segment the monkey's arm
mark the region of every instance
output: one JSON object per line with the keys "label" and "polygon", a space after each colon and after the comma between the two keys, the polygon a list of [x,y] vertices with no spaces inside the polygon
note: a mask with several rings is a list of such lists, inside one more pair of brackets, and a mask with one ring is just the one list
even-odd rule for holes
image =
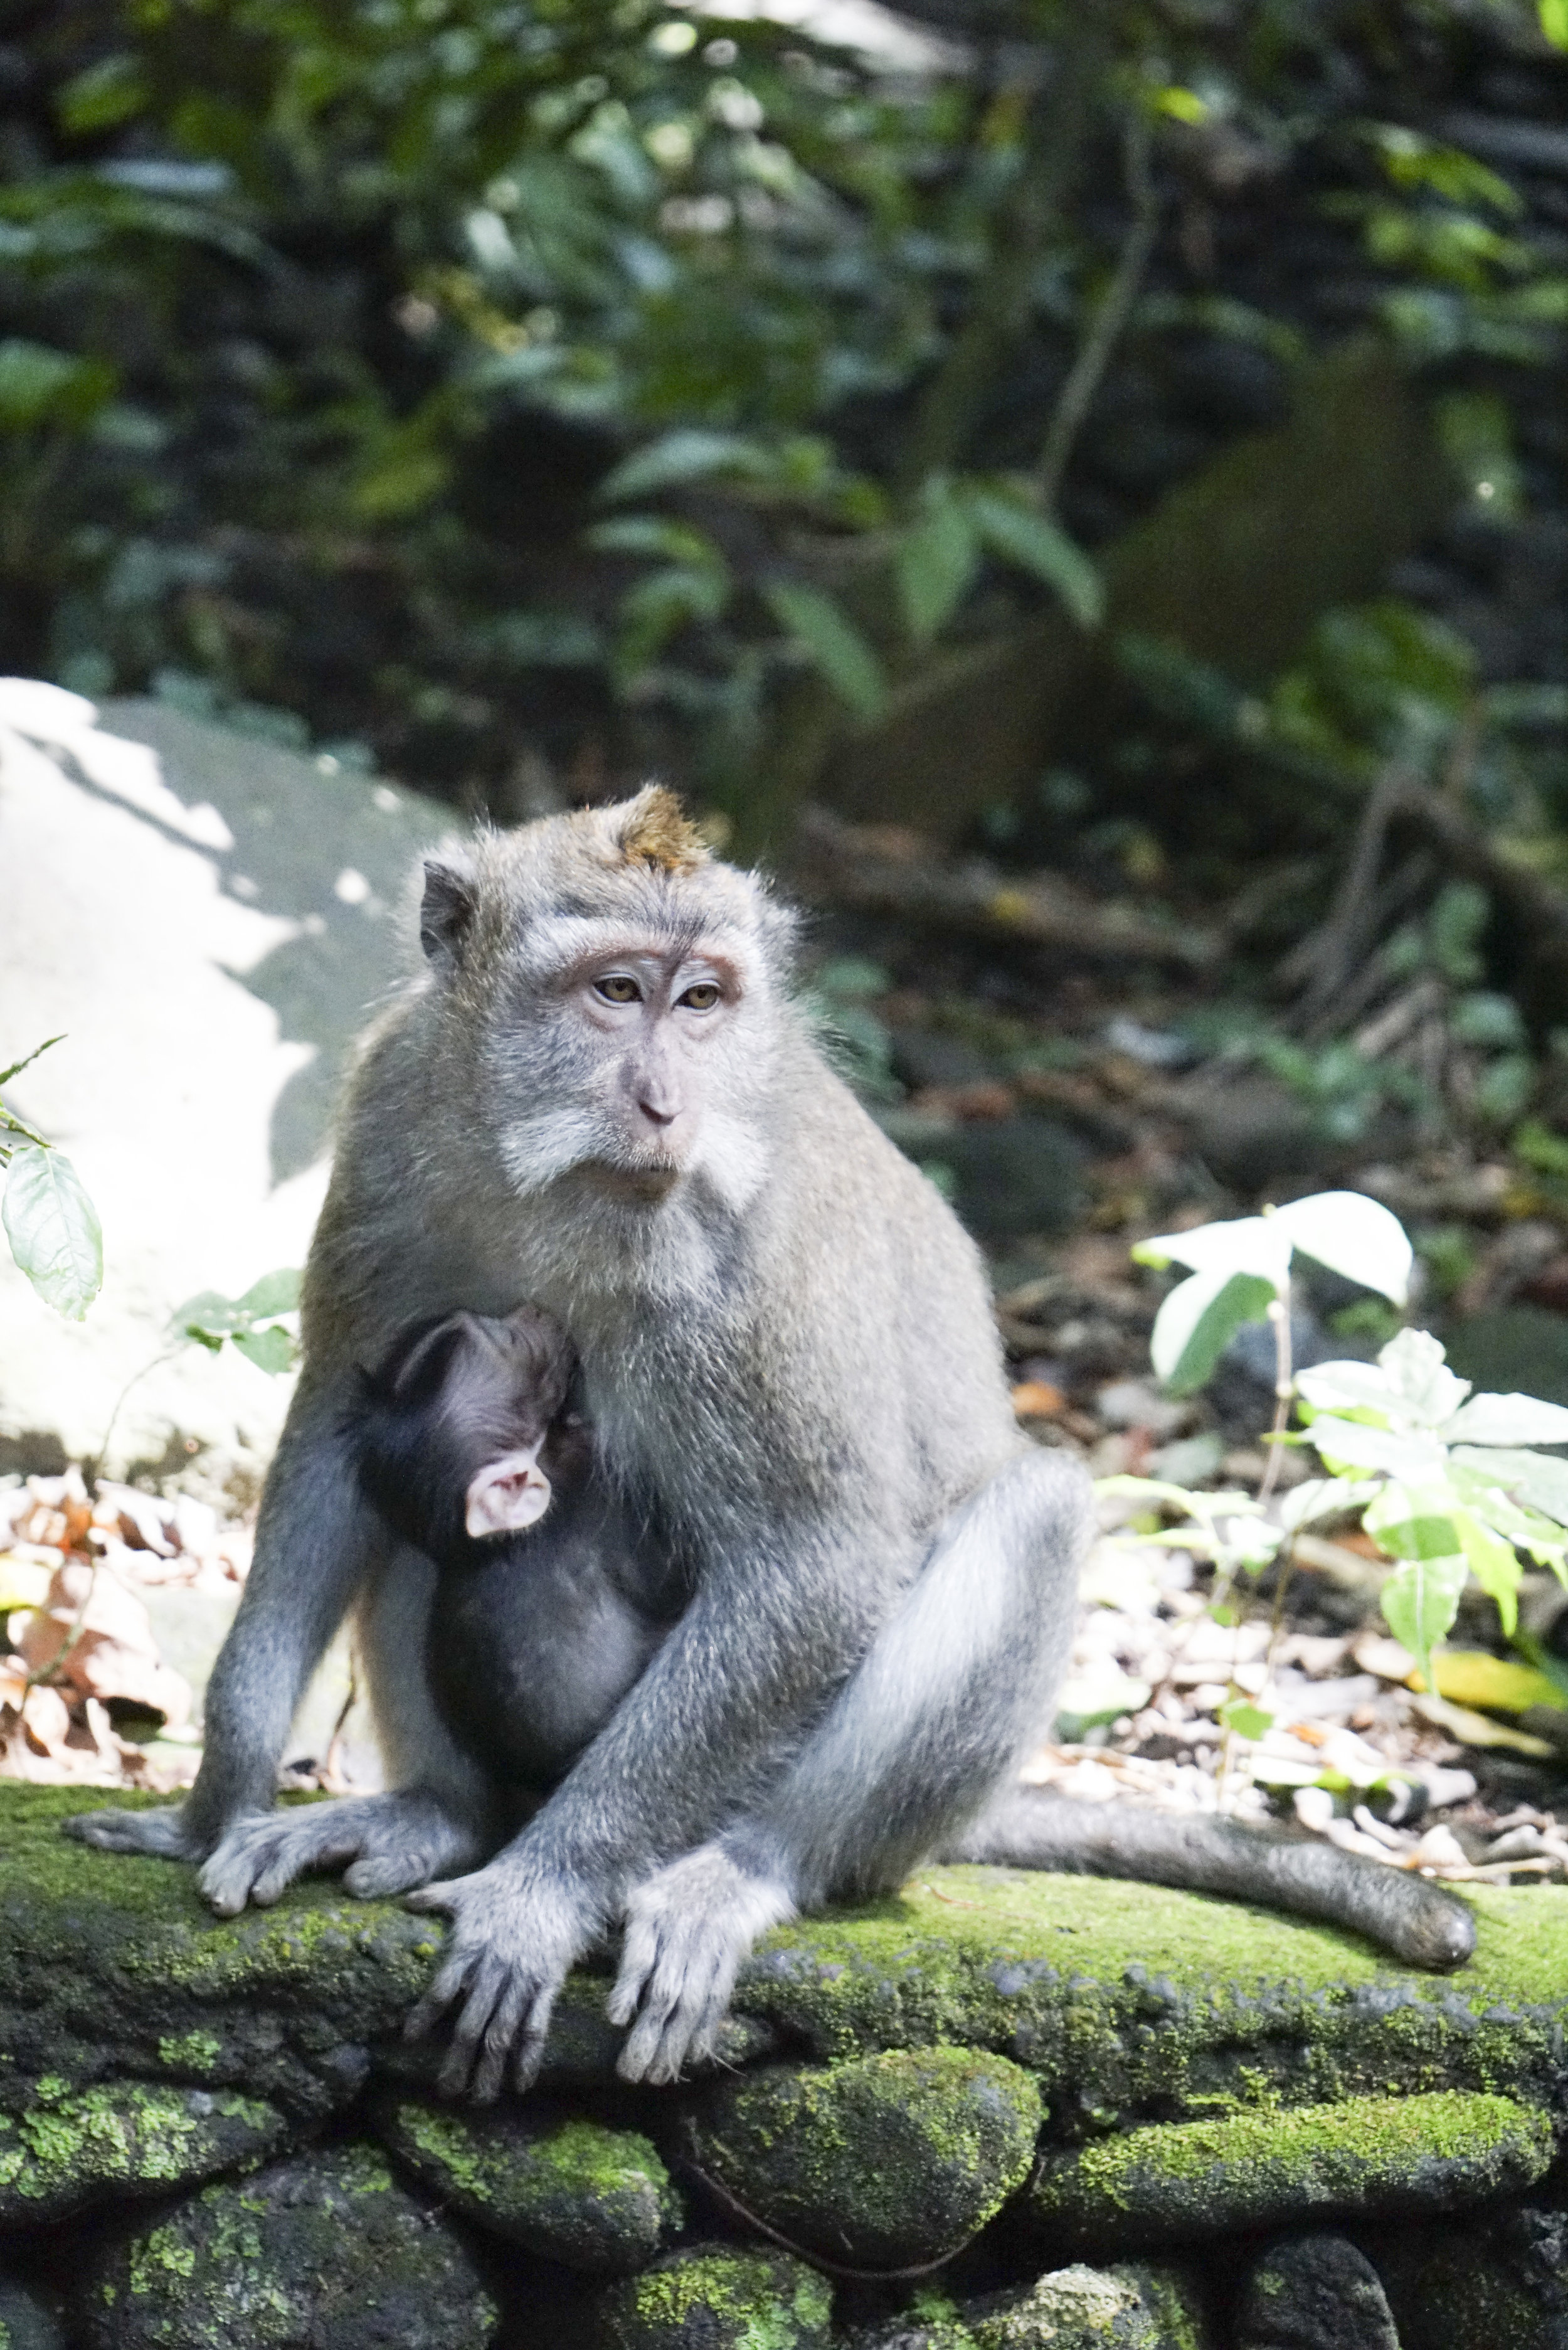
{"label": "monkey's arm", "polygon": [[[462,2001],[442,2084],[493,2098],[510,2063],[519,2087],[536,2071],[555,1998],[566,1971],[618,1917],[630,1887],[659,1862],[703,1843],[776,1767],[780,1751],[853,1668],[876,1626],[867,1597],[896,1581],[896,1561],[887,1537],[861,1524],[862,1540],[846,1542],[797,1528],[794,1555],[781,1556],[782,1541],[754,1541],[700,1593],[639,1680],[548,1803],[514,1841],[477,1874],[412,1896],[410,1906],[448,1910],[455,1921],[443,1965],[408,2022],[414,2035]],[[788,1900],[752,1918],[752,1933],[788,1912]]]}
{"label": "monkey's arm", "polygon": [[1180,1815],[1116,1803],[1094,1804],[1035,1787],[1015,1786],[1003,1791],[977,1824],[943,1851],[942,1858],[1128,1878],[1258,1902],[1357,1930],[1403,1960],[1443,1971],[1462,1964],[1475,1948],[1474,1918],[1462,1899],[1417,1877],[1309,1837],[1254,1828],[1205,1815]]}
{"label": "monkey's arm", "polygon": [[253,1565],[236,1617],[213,1671],[204,1703],[206,1742],[199,1774],[189,1797],[176,1808],[140,1813],[109,1811],[80,1815],[66,1824],[68,1832],[102,1848],[202,1860],[214,1853],[240,1821],[273,1810],[278,1762],[304,1687],[375,1556],[379,1527],[359,1494],[346,1430],[349,1390],[346,1375],[312,1376],[308,1367],[296,1392],[265,1487]]}

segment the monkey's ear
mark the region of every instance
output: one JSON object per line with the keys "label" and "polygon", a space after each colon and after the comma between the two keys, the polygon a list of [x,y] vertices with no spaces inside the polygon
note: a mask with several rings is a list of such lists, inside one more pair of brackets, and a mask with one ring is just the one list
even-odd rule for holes
{"label": "monkey's ear", "polygon": [[543,1517],[553,1500],[550,1481],[537,1466],[537,1444],[502,1456],[480,1469],[469,1484],[465,1499],[465,1529],[475,1538],[524,1530]]}
{"label": "monkey's ear", "polygon": [[428,859],[424,865],[424,886],[420,920],[420,941],[425,954],[436,971],[449,975],[458,968],[477,904],[477,889],[472,877],[451,864]]}

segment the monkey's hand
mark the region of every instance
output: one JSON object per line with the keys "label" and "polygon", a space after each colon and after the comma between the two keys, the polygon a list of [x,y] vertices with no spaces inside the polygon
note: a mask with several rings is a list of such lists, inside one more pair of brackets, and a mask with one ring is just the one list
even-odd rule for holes
{"label": "monkey's hand", "polygon": [[628,1900],[622,1962],[607,2008],[611,2022],[633,2025],[616,2067],[627,2081],[662,2084],[676,2080],[687,2060],[710,2055],[731,1998],[737,1970],[761,1932],[796,1915],[795,1905],[783,1877],[742,1866],[719,1841],[697,1848],[645,1880]]}
{"label": "monkey's hand", "polygon": [[473,1827],[459,1816],[431,1789],[416,1786],[371,1796],[336,1800],[245,1817],[229,1830],[201,1872],[200,1888],[220,1915],[235,1915],[250,1902],[267,1907],[300,1875],[348,1866],[345,1882],[348,1891],[360,1898],[387,1898],[426,1884],[441,1870],[466,1866],[478,1857],[482,1846]]}
{"label": "monkey's hand", "polygon": [[61,1824],[64,1834],[105,1851],[151,1856],[192,1862],[204,1858],[210,1841],[197,1834],[188,1821],[186,1805],[165,1806],[142,1810],[108,1808],[69,1817]]}
{"label": "monkey's hand", "polygon": [[454,1922],[441,1967],[405,2022],[406,2037],[421,2037],[455,2002],[462,2002],[439,2084],[449,2095],[469,2090],[478,2102],[493,2102],[509,2068],[517,2091],[529,2088],[539,2069],[553,2006],[569,1969],[597,1939],[602,1912],[591,1895],[571,1879],[504,1855],[485,1868],[410,1896],[408,1908],[447,1912]]}

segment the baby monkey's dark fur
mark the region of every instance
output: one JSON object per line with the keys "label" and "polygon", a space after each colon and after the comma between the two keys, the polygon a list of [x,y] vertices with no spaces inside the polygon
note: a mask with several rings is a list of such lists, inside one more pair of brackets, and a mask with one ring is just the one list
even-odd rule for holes
{"label": "baby monkey's dark fur", "polygon": [[[431,1689],[449,1733],[482,1773],[498,1835],[510,1835],[555,1786],[641,1674],[691,1595],[649,1506],[639,1510],[597,1471],[592,1431],[574,1402],[579,1365],[569,1336],[542,1309],[525,1305],[503,1319],[459,1312],[405,1332],[376,1371],[365,1373],[355,1431],[362,1488],[392,1531],[431,1558],[438,1568],[425,1653]],[[545,1493],[522,1494],[527,1522],[516,1523],[518,1491],[503,1486],[501,1513],[511,1518],[479,1534],[469,1531],[465,1503],[487,1477],[531,1456]]]}

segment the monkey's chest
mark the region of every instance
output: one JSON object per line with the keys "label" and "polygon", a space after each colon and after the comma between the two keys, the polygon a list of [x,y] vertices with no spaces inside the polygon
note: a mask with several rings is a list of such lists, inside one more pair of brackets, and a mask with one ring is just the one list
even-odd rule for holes
{"label": "monkey's chest", "polygon": [[444,1573],[438,1583],[431,1612],[428,1661],[432,1690],[450,1732],[499,1788],[543,1792],[554,1785],[602,1728],[644,1669],[668,1631],[669,1624],[634,1603],[597,1564],[528,1557],[526,1542],[503,1551],[494,1564]]}

